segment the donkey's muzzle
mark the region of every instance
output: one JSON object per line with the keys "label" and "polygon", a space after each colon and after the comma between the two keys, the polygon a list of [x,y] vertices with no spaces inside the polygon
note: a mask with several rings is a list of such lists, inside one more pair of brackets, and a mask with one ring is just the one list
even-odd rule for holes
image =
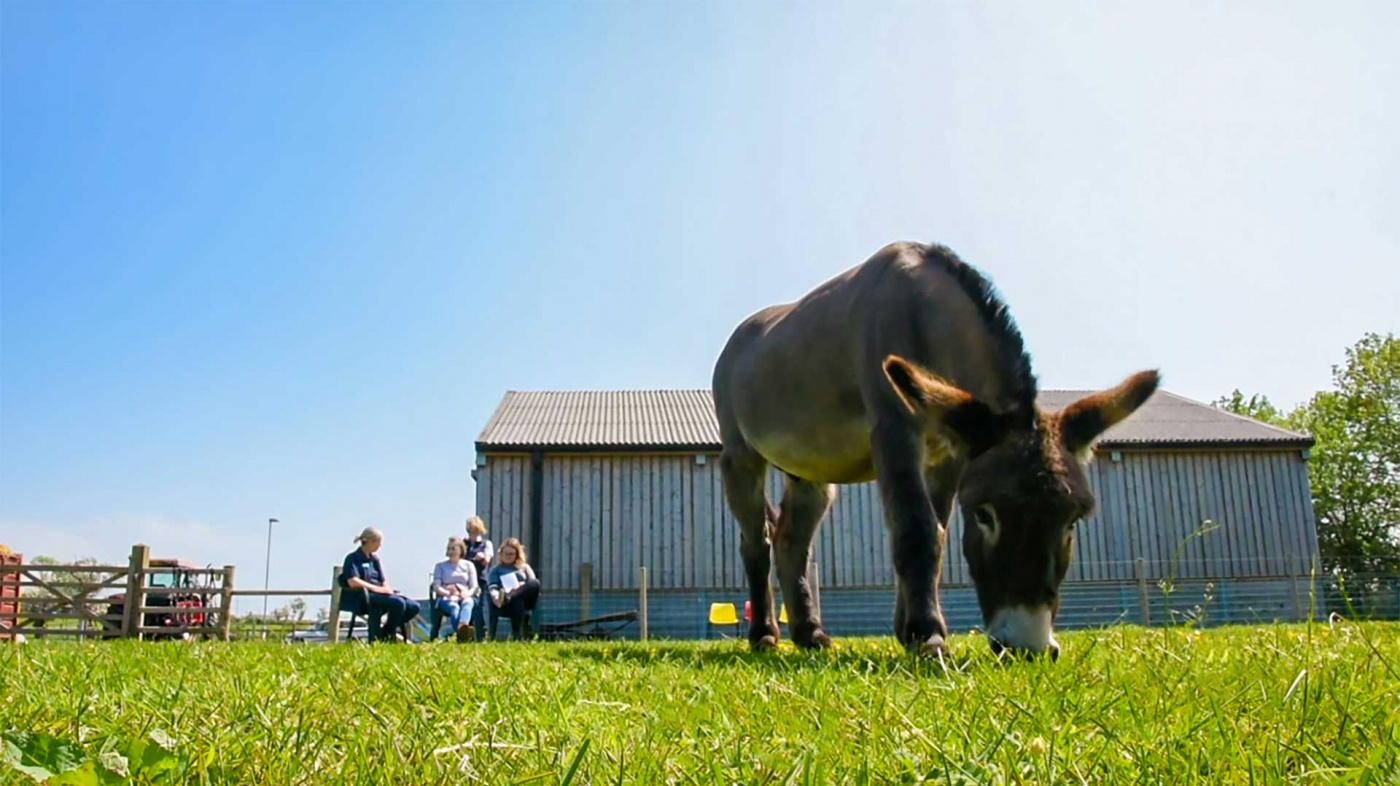
{"label": "donkey's muzzle", "polygon": [[1043,655],[1048,655],[1053,662],[1058,660],[1060,653],[1060,646],[1053,642],[1046,648],[1040,651],[1024,648],[1008,647],[997,639],[989,637],[989,643],[995,655],[1000,656],[1005,654],[1011,657],[1030,660]]}
{"label": "donkey's muzzle", "polygon": [[1007,652],[1018,656],[1031,657],[1047,654],[1054,660],[1058,658],[1060,647],[1053,635],[1052,626],[1053,613],[1050,607],[1016,606],[997,610],[993,616],[988,627],[988,640],[997,655]]}

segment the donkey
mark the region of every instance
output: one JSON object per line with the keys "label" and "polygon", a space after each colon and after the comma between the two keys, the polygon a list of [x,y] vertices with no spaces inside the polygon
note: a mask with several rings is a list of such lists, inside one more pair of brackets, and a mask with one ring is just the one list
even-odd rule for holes
{"label": "donkey", "polygon": [[[765,308],[739,324],[716,362],[712,386],[722,445],[721,469],[727,501],[741,528],[741,548],[753,611],[748,637],[752,650],[772,648],[779,637],[768,573],[774,559],[794,642],[816,650],[830,645],[811,592],[808,572],[814,535],[835,497],[835,485],[878,480],[896,575],[895,635],[909,649],[928,654],[945,651],[948,632],[940,607],[938,585],[946,532],[955,496],[967,521],[962,544],[993,650],[1059,656],[1051,625],[1058,611],[1058,590],[1071,561],[1074,526],[1095,504],[1082,467],[1096,438],[1142,405],[1160,384],[1157,371],[1138,372],[1114,388],[1088,396],[1055,413],[1036,407],[1037,385],[1021,334],[988,280],[945,247],[903,242],[889,245],[862,264],[821,285],[796,303]],[[785,473],[784,494],[776,509],[765,496],[765,480],[769,464]]]}

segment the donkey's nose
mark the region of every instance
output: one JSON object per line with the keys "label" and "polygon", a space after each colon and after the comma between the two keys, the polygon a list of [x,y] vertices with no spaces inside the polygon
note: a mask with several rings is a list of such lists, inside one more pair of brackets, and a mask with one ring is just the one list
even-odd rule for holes
{"label": "donkey's nose", "polygon": [[1053,635],[1051,624],[1052,613],[1048,607],[1029,608],[1019,606],[997,610],[988,627],[988,640],[995,653],[1009,652],[1016,655],[1028,657],[1048,653],[1052,659],[1058,658],[1059,646]]}
{"label": "donkey's nose", "polygon": [[988,640],[994,654],[999,656],[1005,653],[1012,656],[1026,659],[1030,659],[1042,655],[1048,655],[1052,661],[1057,661],[1060,655],[1060,645],[1052,640],[1044,650],[1037,650],[1032,648],[1007,646],[997,639],[989,636]]}

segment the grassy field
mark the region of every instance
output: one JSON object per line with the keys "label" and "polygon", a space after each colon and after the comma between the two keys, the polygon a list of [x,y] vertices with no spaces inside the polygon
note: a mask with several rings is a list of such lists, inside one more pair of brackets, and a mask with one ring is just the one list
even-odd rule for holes
{"label": "grassy field", "polygon": [[[834,652],[750,655],[737,642],[564,645],[289,646],[269,643],[39,644],[0,647],[0,721],[10,759],[55,737],[70,744],[68,767],[90,757],[88,776],[124,765],[135,781],[241,783],[880,783],[1279,782],[1396,783],[1400,773],[1400,624],[1318,624],[1204,630],[1120,628],[1065,634],[1060,662],[998,663],[978,635],[955,636],[950,661],[920,661],[903,654],[890,639],[840,639]],[[31,777],[0,763],[0,783],[34,783]]]}

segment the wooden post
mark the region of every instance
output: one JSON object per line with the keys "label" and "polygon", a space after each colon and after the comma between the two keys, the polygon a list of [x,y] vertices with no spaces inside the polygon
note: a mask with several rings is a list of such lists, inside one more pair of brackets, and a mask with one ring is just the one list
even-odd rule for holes
{"label": "wooden post", "polygon": [[580,580],[580,619],[590,619],[591,593],[592,575],[593,567],[591,563],[584,562],[580,566],[579,576]]}
{"label": "wooden post", "polygon": [[1151,625],[1150,612],[1150,603],[1148,594],[1147,573],[1144,558],[1137,558],[1136,563],[1140,605],[1141,621],[1144,626]]}
{"label": "wooden post", "polygon": [[808,575],[809,583],[814,615],[819,619],[821,618],[820,587],[819,568],[817,562],[813,561],[809,563]]}
{"label": "wooden post", "polygon": [[1303,619],[1299,581],[1299,570],[1296,564],[1290,572],[1290,578],[1293,613],[1293,621],[1299,621]]}
{"label": "wooden post", "polygon": [[140,610],[145,604],[144,590],[145,572],[149,566],[149,548],[143,544],[134,544],[130,555],[127,579],[127,587],[124,602],[123,637],[141,639],[140,627],[144,618]]}
{"label": "wooden post", "polygon": [[336,564],[333,568],[327,633],[329,642],[334,644],[339,642],[339,622],[341,607],[341,589],[340,578],[344,567]]}
{"label": "wooden post", "polygon": [[223,567],[223,581],[221,599],[221,613],[219,623],[219,633],[221,638],[226,641],[231,640],[231,627],[233,612],[232,608],[235,566],[227,565]]}
{"label": "wooden post", "polygon": [[649,622],[647,594],[648,590],[647,584],[648,580],[647,575],[647,569],[644,565],[639,568],[639,607],[640,641],[647,641],[649,634]]}

